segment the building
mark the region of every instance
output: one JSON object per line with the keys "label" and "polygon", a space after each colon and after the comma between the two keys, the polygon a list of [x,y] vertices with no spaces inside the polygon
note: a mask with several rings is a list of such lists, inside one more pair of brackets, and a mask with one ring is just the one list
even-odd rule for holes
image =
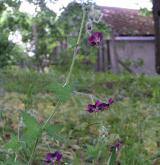
{"label": "building", "polygon": [[130,72],[151,74],[155,73],[155,57],[154,34],[154,22],[152,16],[142,16],[139,10],[121,8],[107,7],[99,7],[103,14],[103,19],[111,30],[111,34],[109,39],[105,40],[99,51],[97,61],[97,70],[101,70],[106,71],[104,70],[110,69],[115,72],[119,72],[119,71],[124,69]]}

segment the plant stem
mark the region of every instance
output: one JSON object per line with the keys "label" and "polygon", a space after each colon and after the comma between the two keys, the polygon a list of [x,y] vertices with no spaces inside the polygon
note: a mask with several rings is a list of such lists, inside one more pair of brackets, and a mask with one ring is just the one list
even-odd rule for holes
{"label": "plant stem", "polygon": [[31,155],[28,162],[28,165],[31,165],[31,162],[33,157],[36,150],[37,144],[38,146],[39,138],[41,137],[37,137],[33,148],[32,151]]}
{"label": "plant stem", "polygon": [[[55,115],[56,111],[54,110],[45,122],[42,126],[42,131],[46,126],[53,117]],[[60,102],[59,100],[55,108],[56,110],[59,106]]]}
{"label": "plant stem", "polygon": [[[41,132],[38,137],[36,138],[33,149],[32,148],[32,152],[28,162],[28,165],[31,165],[31,162],[36,150],[39,140],[42,134],[43,133]],[[41,127],[41,131],[42,131],[43,131],[46,126],[53,117],[55,115],[57,107],[58,109],[60,102],[59,100],[56,106],[54,111],[53,109],[53,112],[51,114]]]}
{"label": "plant stem", "polygon": [[64,87],[69,83],[70,79],[73,69],[74,64],[75,62],[76,56],[78,52],[80,40],[82,35],[82,32],[84,25],[86,15],[86,11],[87,10],[83,9],[83,15],[81,23],[80,30],[79,32],[77,41],[76,46],[75,46],[73,55],[72,62],[70,66],[69,72],[67,76],[66,80],[63,86]]}

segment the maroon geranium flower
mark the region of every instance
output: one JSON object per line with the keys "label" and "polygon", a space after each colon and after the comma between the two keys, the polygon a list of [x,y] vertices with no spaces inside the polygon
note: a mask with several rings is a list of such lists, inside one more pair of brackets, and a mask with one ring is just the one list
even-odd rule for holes
{"label": "maroon geranium flower", "polygon": [[114,102],[112,98],[110,98],[108,100],[108,104],[110,105],[114,103],[112,102]]}
{"label": "maroon geranium flower", "polygon": [[52,163],[52,165],[55,165],[53,164],[57,161],[59,164],[62,157],[62,154],[58,151],[53,152],[55,153],[47,153],[45,157],[45,160],[44,160],[48,165],[48,163]]}
{"label": "maroon geranium flower", "polygon": [[114,149],[116,150],[117,153],[121,148],[123,144],[124,143],[120,140],[118,140],[111,146],[111,150]]}
{"label": "maroon geranium flower", "polygon": [[103,110],[105,110],[109,108],[109,104],[108,103],[104,103],[99,100],[98,100],[94,103],[96,104],[89,104],[88,103],[87,110],[89,113],[96,112]]}
{"label": "maroon geranium flower", "polygon": [[101,32],[93,32],[88,38],[88,43],[93,46],[96,45],[97,45],[101,42],[103,37]]}
{"label": "maroon geranium flower", "polygon": [[95,111],[96,109],[96,105],[92,104],[88,104],[87,109],[88,112],[91,113]]}
{"label": "maroon geranium flower", "polygon": [[101,103],[98,107],[99,110],[105,110],[109,109],[109,104],[105,103]]}

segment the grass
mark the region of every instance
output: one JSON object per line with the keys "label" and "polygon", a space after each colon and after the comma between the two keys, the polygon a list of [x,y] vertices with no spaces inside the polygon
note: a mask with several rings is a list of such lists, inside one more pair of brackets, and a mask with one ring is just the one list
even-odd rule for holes
{"label": "grass", "polygon": [[[0,73],[1,79],[0,85],[4,92],[1,92],[0,106],[1,110],[0,131],[0,158],[0,162],[11,165],[9,161],[13,162],[13,158],[17,164],[26,164],[26,160],[28,159],[29,151],[25,150],[25,156],[20,156],[20,152],[12,152],[4,148],[4,144],[7,144],[12,136],[17,134],[17,125],[19,120],[18,115],[20,111],[29,110],[35,115],[38,122],[40,123],[46,119],[54,108],[59,98],[63,102],[60,107],[51,123],[64,125],[58,134],[50,136],[43,135],[32,164],[41,164],[43,158],[46,152],[58,149],[63,153],[63,161],[65,164],[82,165],[99,164],[106,165],[110,152],[110,146],[114,143],[116,139],[122,139],[123,145],[118,156],[118,159],[122,165],[149,165],[153,164],[160,159],[159,153],[160,125],[160,114],[159,110],[160,90],[160,76],[155,76],[120,74],[118,75],[110,73],[95,73],[88,70],[74,70],[70,87],[65,89],[61,89],[61,85],[64,81],[66,73],[55,70],[48,73],[40,73],[24,70],[15,69],[14,72],[10,70],[4,71]],[[96,114],[88,114],[85,110],[85,106],[93,100],[98,98],[104,101],[109,97],[113,97],[115,101],[110,110]],[[11,158],[6,161],[7,157]]]}

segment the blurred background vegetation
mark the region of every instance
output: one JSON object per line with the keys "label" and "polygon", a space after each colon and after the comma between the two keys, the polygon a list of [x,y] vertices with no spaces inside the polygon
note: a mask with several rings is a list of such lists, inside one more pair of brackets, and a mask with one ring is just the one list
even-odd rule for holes
{"label": "blurred background vegetation", "polygon": [[[0,17],[1,41],[0,45],[1,55],[0,66],[1,68],[13,65],[24,67],[31,69],[36,69],[39,71],[43,71],[44,67],[48,67],[52,65],[60,65],[64,63],[67,65],[70,61],[72,57],[72,50],[75,45],[82,16],[82,4],[74,2],[70,3],[63,11],[58,18],[55,13],[47,7],[46,2],[41,0],[33,1],[27,1],[35,5],[36,9],[35,13],[32,16],[28,13],[20,11],[19,9],[22,2],[20,1],[15,1],[9,0],[7,1],[1,1]],[[81,49],[79,59],[86,61],[91,57],[91,62],[95,57],[95,51],[90,51],[91,48],[86,47],[87,39],[86,41],[87,35],[84,27],[83,36],[81,42]],[[104,36],[108,36],[109,31],[106,26],[103,22],[98,22],[95,26],[94,30],[98,30],[103,32]],[[90,2],[86,2],[88,3],[83,4],[85,8],[89,11],[89,7],[93,4]],[[57,50],[59,45],[61,50]],[[92,57],[88,56],[92,53]],[[58,58],[59,54],[61,54],[60,58]],[[17,39],[20,42],[16,42]],[[86,17],[87,22],[88,17]]]}

